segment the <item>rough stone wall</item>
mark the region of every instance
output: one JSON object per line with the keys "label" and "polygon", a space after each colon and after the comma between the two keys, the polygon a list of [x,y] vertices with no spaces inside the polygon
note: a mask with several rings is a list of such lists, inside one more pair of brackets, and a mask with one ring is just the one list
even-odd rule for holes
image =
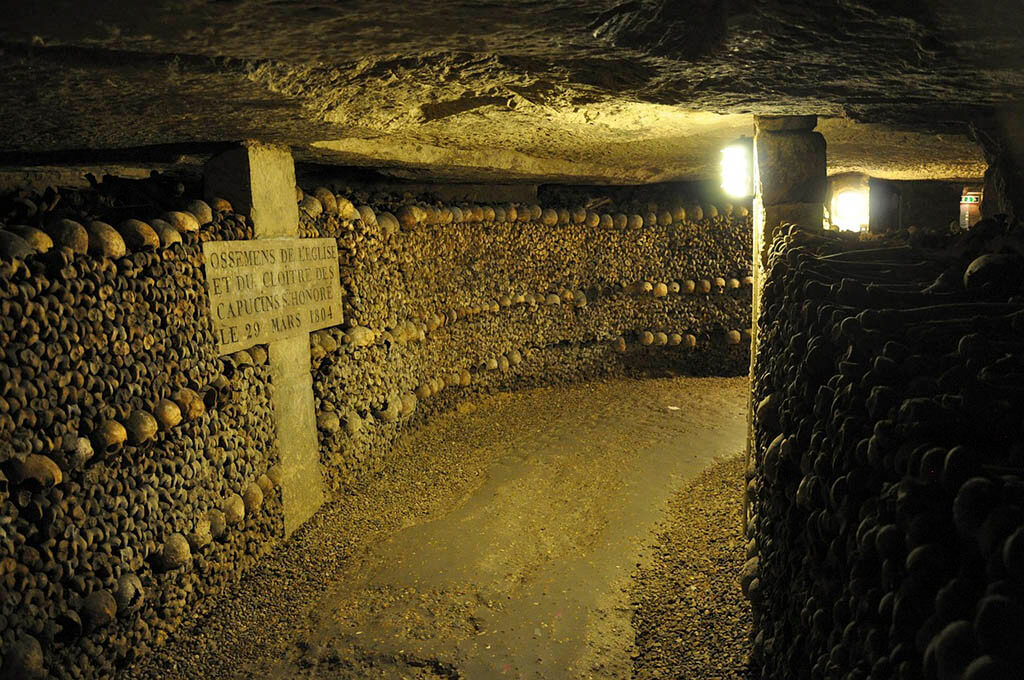
{"label": "rough stone wall", "polygon": [[972,125],[972,135],[983,149],[988,165],[985,175],[985,199],[982,205],[982,212],[988,218],[1002,213],[1020,221],[1024,215],[1024,106],[1018,103],[1008,105],[996,114],[996,120]]}
{"label": "rough stone wall", "polygon": [[913,226],[922,226],[949,231],[951,223],[959,223],[960,200],[965,183],[922,181],[896,181],[872,179],[870,183],[872,210],[870,232],[877,233],[893,232]]}
{"label": "rough stone wall", "polygon": [[[225,204],[187,203],[191,212],[162,210],[136,200],[115,199],[102,192],[49,190],[42,195],[23,193],[5,197],[0,245],[0,677],[17,679],[109,677],[201,610],[204,599],[236,581],[283,532],[270,399],[272,390],[264,347],[220,360],[211,331],[200,241],[251,237],[251,226]],[[139,190],[154,190],[154,183],[138,183]]]}
{"label": "rough stone wall", "polygon": [[301,195],[301,230],[305,235],[337,237],[345,296],[344,325],[312,334],[314,387],[325,476],[335,490],[357,486],[386,467],[388,449],[400,432],[428,414],[483,392],[581,380],[606,375],[661,370],[702,374],[737,375],[746,372],[750,301],[751,239],[749,217],[702,216],[694,209],[659,210],[656,205],[604,205],[601,211],[506,204],[450,206],[378,195],[373,209],[321,188]]}
{"label": "rough stone wall", "polygon": [[756,443],[747,492],[753,513],[742,585],[753,603],[755,615],[754,678],[887,678],[943,680],[1019,677],[1024,633],[1024,487],[1022,354],[1019,342],[1024,285],[1018,235],[1004,223],[988,219],[943,250],[912,249],[899,242],[867,241],[785,227],[771,247],[759,326],[760,343],[754,384]]}

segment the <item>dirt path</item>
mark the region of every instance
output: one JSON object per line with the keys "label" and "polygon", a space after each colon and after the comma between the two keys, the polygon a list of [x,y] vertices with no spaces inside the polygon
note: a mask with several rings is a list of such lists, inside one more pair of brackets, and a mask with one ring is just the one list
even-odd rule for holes
{"label": "dirt path", "polygon": [[405,439],[395,454],[394,472],[365,497],[332,503],[227,598],[233,601],[151,657],[137,677],[276,678],[630,678],[635,654],[630,583],[672,495],[715,460],[741,451],[745,433],[745,379],[678,379],[620,380],[496,395],[463,412],[445,415]]}
{"label": "dirt path", "polygon": [[741,455],[711,465],[670,499],[666,517],[659,530],[650,557],[634,575],[635,610],[633,620],[637,649],[633,664],[633,679],[682,678],[689,680],[742,680],[749,677],[747,662],[749,656],[752,615],[750,607],[742,595],[737,577],[746,559],[742,527],[745,460]]}

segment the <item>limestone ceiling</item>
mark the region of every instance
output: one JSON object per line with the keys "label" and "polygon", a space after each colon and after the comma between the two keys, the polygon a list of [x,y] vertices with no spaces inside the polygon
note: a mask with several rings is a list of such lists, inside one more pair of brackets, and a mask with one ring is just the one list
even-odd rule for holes
{"label": "limestone ceiling", "polygon": [[991,0],[960,4],[946,0],[821,0],[814,3],[772,0],[611,1],[381,0],[158,0],[147,3],[57,0],[21,4],[0,23],[1,162],[16,163],[194,153],[231,139],[258,138],[290,144],[303,160],[376,167],[399,176],[481,180],[636,182],[709,177],[721,145],[751,131],[751,113],[817,113],[829,144],[832,171],[858,170],[893,178],[976,178],[985,167],[980,152],[967,138],[967,122],[989,120],[996,108],[1024,94],[1024,46],[1015,27],[1024,24],[1024,4]]}

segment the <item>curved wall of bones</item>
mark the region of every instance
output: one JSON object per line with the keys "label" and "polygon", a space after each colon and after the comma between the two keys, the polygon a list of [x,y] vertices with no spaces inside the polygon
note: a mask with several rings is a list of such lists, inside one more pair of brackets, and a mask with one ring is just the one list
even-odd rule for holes
{"label": "curved wall of bones", "polygon": [[750,470],[750,545],[742,583],[754,606],[756,676],[763,678],[877,678],[974,680],[1019,677],[1024,651],[1024,484],[1022,355],[1019,339],[1024,311],[1020,256],[1004,251],[1007,226],[990,219],[945,250],[911,248],[901,243],[859,242],[793,227],[775,240],[767,265],[754,389],[756,447]]}
{"label": "curved wall of bones", "polygon": [[[91,191],[20,192],[5,198],[0,233],[0,612],[0,678],[108,677],[201,613],[211,597],[239,579],[284,533],[272,404],[273,388],[264,345],[219,358],[211,329],[201,250],[203,240],[252,239],[252,224],[223,200],[188,201],[180,185],[161,195],[149,183],[105,182]],[[746,371],[749,316],[750,220],[658,210],[656,206],[620,206],[621,214],[521,206],[448,206],[383,197],[352,196],[361,207],[322,188],[307,195],[298,189],[302,235],[338,238],[346,323],[311,335],[311,355],[324,476],[332,489],[370,488],[397,436],[430,414],[483,392],[653,370],[737,374]]]}
{"label": "curved wall of bones", "polygon": [[389,446],[407,422],[481,392],[569,382],[600,376],[664,369],[690,373],[736,375],[747,372],[750,307],[750,218],[703,215],[703,208],[676,206],[673,212],[650,205],[623,205],[602,214],[579,207],[557,209],[523,205],[445,205],[385,198],[373,207],[358,205],[321,187],[301,198],[300,222],[304,235],[337,238],[345,298],[343,326],[312,334],[314,386],[324,468],[331,487],[344,488],[376,473],[386,463]]}

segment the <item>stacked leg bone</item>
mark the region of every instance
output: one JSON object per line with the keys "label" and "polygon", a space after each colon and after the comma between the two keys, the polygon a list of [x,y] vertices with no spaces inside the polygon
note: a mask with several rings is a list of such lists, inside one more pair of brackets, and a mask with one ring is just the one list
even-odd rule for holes
{"label": "stacked leg bone", "polygon": [[[175,211],[110,200],[101,188],[93,192],[51,192],[7,202],[6,222],[0,233],[0,549],[0,678],[109,677],[199,612],[205,599],[235,582],[282,533],[270,386],[264,347],[220,360],[211,330],[200,240],[246,235],[246,220],[220,201],[216,213],[205,203],[178,197]],[[231,502],[236,496],[244,500],[240,512]]]}
{"label": "stacked leg bone", "polygon": [[[1021,257],[998,251],[1014,240],[1009,232],[987,240],[977,231],[940,250],[921,250],[893,242],[862,243],[792,227],[775,240],[767,266],[755,384],[756,443],[748,490],[752,503],[749,555],[742,582],[756,609],[755,659],[762,678],[970,679],[1014,677],[1020,667],[1024,632],[1024,434],[1024,393],[1020,390],[1024,353],[1015,339],[1024,328]],[[1007,230],[994,222],[981,229]]]}

